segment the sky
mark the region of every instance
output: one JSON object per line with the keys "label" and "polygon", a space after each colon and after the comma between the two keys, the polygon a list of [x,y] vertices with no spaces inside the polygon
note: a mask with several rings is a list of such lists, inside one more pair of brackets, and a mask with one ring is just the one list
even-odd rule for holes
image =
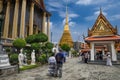
{"label": "sky", "polygon": [[44,0],[44,1],[46,8],[52,15],[50,19],[50,28],[52,35],[52,42],[59,42],[62,35],[65,23],[66,9],[66,3],[68,7],[69,26],[72,38],[74,42],[77,41],[83,41],[83,36],[81,35],[85,35],[87,38],[88,31],[88,27],[90,30],[93,26],[99,14],[100,10],[101,7],[102,11],[103,14],[111,24],[114,28],[117,24],[118,30],[119,35],[120,33],[120,4],[120,0],[66,0]]}

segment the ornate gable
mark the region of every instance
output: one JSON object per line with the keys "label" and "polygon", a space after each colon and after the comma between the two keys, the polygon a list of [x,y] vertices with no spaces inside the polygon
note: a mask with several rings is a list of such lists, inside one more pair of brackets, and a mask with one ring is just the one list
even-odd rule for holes
{"label": "ornate gable", "polygon": [[113,27],[112,26],[102,13],[101,11],[96,21],[91,30],[88,31],[88,36],[110,36],[118,34],[117,33],[117,29]]}

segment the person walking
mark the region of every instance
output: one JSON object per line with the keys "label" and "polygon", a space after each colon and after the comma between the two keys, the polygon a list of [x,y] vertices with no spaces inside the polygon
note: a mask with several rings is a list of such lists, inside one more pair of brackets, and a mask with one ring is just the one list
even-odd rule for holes
{"label": "person walking", "polygon": [[54,54],[52,54],[49,58],[48,60],[49,68],[48,70],[50,75],[54,76],[55,74],[56,64],[56,60]]}
{"label": "person walking", "polygon": [[56,70],[56,76],[62,77],[62,69],[64,60],[64,56],[62,50],[63,49],[59,49],[59,52],[55,55],[56,63],[57,63]]}
{"label": "person walking", "polygon": [[89,53],[87,52],[85,53],[84,54],[84,62],[87,63],[88,63],[88,61]]}
{"label": "person walking", "polygon": [[110,53],[111,54],[110,52],[107,52],[107,58],[106,65],[108,66],[112,66],[111,57]]}

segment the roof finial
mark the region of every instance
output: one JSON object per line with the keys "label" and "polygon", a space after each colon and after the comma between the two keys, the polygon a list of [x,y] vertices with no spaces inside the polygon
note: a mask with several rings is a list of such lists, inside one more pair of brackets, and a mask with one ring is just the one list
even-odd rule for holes
{"label": "roof finial", "polygon": [[100,14],[102,14],[102,10],[100,6]]}
{"label": "roof finial", "polygon": [[67,6],[68,0],[66,0],[66,24],[68,24],[68,7]]}

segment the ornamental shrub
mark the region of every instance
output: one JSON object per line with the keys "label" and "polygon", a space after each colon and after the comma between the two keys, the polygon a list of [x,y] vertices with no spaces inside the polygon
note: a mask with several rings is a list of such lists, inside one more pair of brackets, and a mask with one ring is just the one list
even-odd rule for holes
{"label": "ornamental shrub", "polygon": [[12,54],[10,54],[10,62],[12,65],[16,65],[18,62],[18,54],[14,53]]}
{"label": "ornamental shrub", "polygon": [[13,46],[19,49],[24,48],[26,45],[26,41],[23,39],[19,39],[21,38],[14,40],[13,42]]}
{"label": "ornamental shrub", "polygon": [[47,59],[45,54],[41,54],[38,59],[38,60],[41,64],[45,64]]}
{"label": "ornamental shrub", "polygon": [[31,35],[25,38],[26,42],[30,44],[35,42],[35,37],[37,37],[33,34],[34,35]]}
{"label": "ornamental shrub", "polygon": [[47,49],[52,49],[54,45],[52,44],[54,43],[49,42],[48,41],[45,45]]}
{"label": "ornamental shrub", "polygon": [[65,44],[61,45],[62,50],[66,51],[67,53],[70,49],[70,48],[68,44]]}
{"label": "ornamental shrub", "polygon": [[35,41],[38,42],[46,42],[48,40],[48,36],[47,35],[43,33],[38,33],[40,34],[36,34],[35,37]]}
{"label": "ornamental shrub", "polygon": [[36,51],[38,51],[39,50],[41,45],[38,43],[33,43],[30,45],[32,46],[30,47]]}

